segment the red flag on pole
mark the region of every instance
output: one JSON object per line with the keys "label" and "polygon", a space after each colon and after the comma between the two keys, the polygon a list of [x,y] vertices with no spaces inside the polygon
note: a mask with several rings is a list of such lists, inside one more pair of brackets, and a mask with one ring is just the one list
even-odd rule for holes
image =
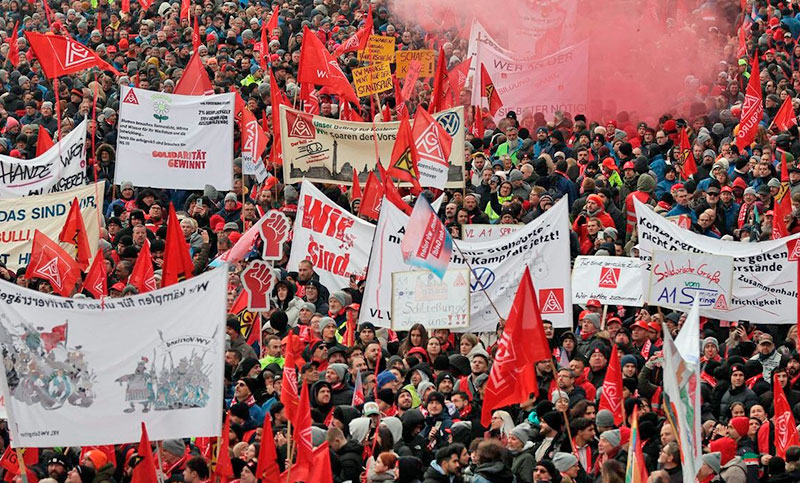
{"label": "red flag on pole", "polygon": [[797,119],[794,112],[791,96],[788,96],[775,116],[772,124],[777,127],[782,131],[786,131],[797,124]]}
{"label": "red flag on pole", "polygon": [[38,278],[47,280],[51,285],[56,293],[65,297],[70,296],[80,276],[81,269],[76,262],[64,249],[37,229],[34,234],[29,264],[25,275],[27,279]]}
{"label": "red flag on pole", "polygon": [[771,238],[776,239],[788,236],[789,232],[785,222],[785,216],[792,214],[791,192],[785,151],[779,149],[781,156],[781,187],[779,192],[775,197],[775,201],[773,207],[773,212],[772,231]]}
{"label": "red flag on pole", "polygon": [[458,98],[467,81],[472,58],[467,58],[451,70],[448,75],[448,80],[450,84],[450,91],[452,98],[452,105],[450,106],[458,104]]}
{"label": "red flag on pole", "polygon": [[210,95],[214,94],[214,89],[210,79],[200,57],[195,52],[187,64],[174,90],[174,94],[189,95]]}
{"label": "red flag on pole", "polygon": [[128,283],[136,287],[140,294],[158,289],[154,273],[149,241],[145,241],[138,254],[137,259],[131,272]]}
{"label": "red flag on pole", "polygon": [[758,58],[757,53],[753,56],[750,78],[746,89],[745,98],[741,109],[742,113],[739,125],[739,130],[736,136],[736,144],[740,152],[744,151],[746,147],[749,147],[755,138],[758,130],[758,126],[763,118],[763,106],[762,93],[759,74]]}
{"label": "red flag on pole", "polygon": [[597,410],[606,409],[611,411],[614,416],[615,425],[620,426],[624,421],[624,414],[621,367],[618,354],[617,346],[615,344],[612,349],[608,365],[608,369],[602,387],[602,393],[599,405]]}
{"label": "red flag on pole", "polygon": [[49,149],[54,146],[54,142],[46,129],[40,124],[38,127],[37,143],[36,152],[35,156],[37,157],[45,153]]}
{"label": "red flag on pole", "polygon": [[273,140],[270,153],[270,162],[274,165],[282,165],[283,161],[282,148],[280,130],[280,105],[292,106],[283,92],[278,87],[274,75],[270,74],[270,95],[272,111],[271,113],[272,121],[272,130]]}
{"label": "red flag on pole", "polygon": [[170,201],[163,262],[162,267],[162,282],[161,286],[164,287],[174,284],[181,280],[191,278],[194,271],[194,264],[190,252],[189,246],[186,241],[181,228],[174,207]]}
{"label": "red flag on pole", "polygon": [[774,389],[773,393],[774,397],[774,415],[773,420],[775,427],[775,444],[777,456],[785,458],[787,448],[791,446],[800,445],[800,439],[793,415],[783,388],[780,383],[777,377],[773,377],[773,381]]}
{"label": "red flag on pole", "polygon": [[384,195],[384,186],[378,179],[374,172],[369,172],[363,194],[361,205],[359,207],[359,214],[367,216],[373,219],[377,219],[379,215],[381,203]]}
{"label": "red flag on pole", "polygon": [[226,417],[217,451],[216,465],[214,471],[214,475],[223,483],[233,479],[234,473],[230,456],[230,412],[227,412]]}
{"label": "red flag on pole", "polygon": [[[279,15],[280,9],[280,5],[276,5],[271,15],[269,20],[266,24],[266,32],[269,38],[271,39],[275,38],[273,32],[278,26]],[[262,57],[265,55],[269,55],[268,43],[262,46]]]}
{"label": "red flag on pole", "polygon": [[691,144],[688,137],[687,129],[683,128],[681,131],[679,141],[680,156],[682,161],[682,175],[684,179],[688,179],[692,175],[698,172],[697,167],[692,150]]}
{"label": "red flag on pole", "polygon": [[544,330],[536,294],[528,268],[526,267],[505,326],[502,338],[498,344],[497,354],[486,385],[481,420],[482,424],[488,427],[492,412],[496,408],[516,404],[528,399],[531,393],[539,395],[533,364],[552,357]]}
{"label": "red flag on pole", "polygon": [[46,35],[28,31],[25,35],[34,53],[39,60],[43,70],[48,79],[70,74],[88,69],[93,67],[97,67],[103,70],[110,70],[118,76],[123,75],[100,57],[97,53],[76,41],[68,37],[57,35]]}
{"label": "red flag on pole", "polygon": [[311,437],[311,420],[308,384],[303,383],[296,417],[296,423],[293,434],[293,439],[297,448],[297,456],[295,462],[295,466],[309,468],[313,465],[313,447]]}
{"label": "red flag on pole", "polygon": [[388,170],[388,174],[402,181],[410,182],[416,192],[422,191],[419,182],[418,160],[419,156],[415,145],[410,123],[408,117],[406,116],[400,119],[400,124],[392,152],[390,168]]}
{"label": "red flag on pole", "polygon": [[359,100],[349,81],[340,68],[336,59],[330,55],[316,35],[305,26],[297,80],[305,84],[329,86],[334,91],[345,99],[359,105]]}
{"label": "red flag on pole", "polygon": [[481,64],[481,90],[482,88],[481,96],[486,98],[488,102],[489,111],[493,117],[503,104],[487,71],[485,65]]}
{"label": "red flag on pole", "polygon": [[449,76],[446,65],[447,64],[443,47],[440,47],[434,80],[433,92],[428,112],[433,113],[443,110],[448,103],[450,84]]}
{"label": "red flag on pole", "polygon": [[450,165],[449,161],[452,145],[452,138],[440,123],[435,120],[425,109],[417,109],[415,116],[412,132],[415,146],[420,160],[439,167],[439,170],[431,169],[434,179],[429,181],[428,186],[443,190],[447,182],[447,173]]}
{"label": "red flag on pole", "polygon": [[71,204],[69,213],[65,223],[59,235],[59,241],[71,244],[77,248],[76,259],[82,272],[88,268],[91,255],[91,250],[85,225],[82,216],[77,198],[75,197]]}
{"label": "red flag on pole", "polygon": [[351,406],[357,406],[361,405],[365,403],[365,397],[362,379],[361,378],[361,372],[359,368],[356,376],[354,385],[353,394],[351,402]]}
{"label": "red flag on pole", "polygon": [[355,51],[362,51],[366,49],[370,36],[373,32],[373,25],[372,6],[371,4],[363,27],[359,29],[336,49],[333,54],[334,57],[338,57],[348,52]]}
{"label": "red flag on pole", "polygon": [[279,481],[280,469],[277,460],[277,453],[274,442],[274,437],[270,415],[265,415],[262,431],[261,442],[258,457],[258,463],[255,477],[263,481]]}
{"label": "red flag on pole", "polygon": [[359,181],[357,169],[353,168],[352,185],[352,192],[351,201],[358,199],[358,200],[362,199],[362,193]]}
{"label": "red flag on pole", "polygon": [[179,17],[179,20],[188,19],[190,16],[190,11],[191,1],[189,0],[181,0],[181,5]]}
{"label": "red flag on pole", "polygon": [[200,28],[199,28],[197,16],[194,16],[192,35],[193,52],[196,53],[201,43],[201,39]]}
{"label": "red flag on pole", "polygon": [[[130,13],[130,0],[121,0],[121,11],[125,13]],[[46,7],[47,5],[47,0],[42,0],[45,4]]]}
{"label": "red flag on pole", "polygon": [[296,357],[294,340],[297,336],[291,332],[285,339],[286,343],[285,359],[281,384],[281,389],[280,400],[284,406],[287,419],[297,425],[297,418],[299,402],[298,395],[298,376],[296,366]]}
{"label": "red flag on pole", "polygon": [[83,283],[83,289],[92,294],[96,299],[100,299],[108,294],[107,285],[107,275],[105,261],[102,255],[102,250],[97,250],[91,266]]}
{"label": "red flag on pole", "polygon": [[18,37],[19,21],[17,21],[14,26],[13,30],[12,35],[9,40],[9,47],[7,57],[13,66],[17,67],[19,63]]}
{"label": "red flag on pole", "polygon": [[267,136],[259,123],[251,111],[246,107],[242,109],[242,117],[240,122],[241,140],[241,153],[243,161],[250,162],[257,164],[261,163],[261,156],[267,146],[268,142]]}
{"label": "red flag on pole", "polygon": [[145,423],[141,422],[141,436],[137,451],[137,456],[135,465],[133,465],[133,470],[131,480],[132,483],[158,483],[158,479],[156,471],[156,466],[153,455],[153,450],[150,443]]}
{"label": "red flag on pole", "polygon": [[308,481],[316,483],[333,483],[333,474],[330,460],[329,445],[327,441],[326,441],[313,450],[313,462],[309,471]]}

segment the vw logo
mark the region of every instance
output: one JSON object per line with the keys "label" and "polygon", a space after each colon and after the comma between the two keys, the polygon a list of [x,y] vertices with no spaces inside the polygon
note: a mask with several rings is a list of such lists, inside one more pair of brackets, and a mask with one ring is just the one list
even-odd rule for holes
{"label": "vw logo", "polygon": [[437,122],[439,122],[445,130],[450,136],[455,136],[458,132],[461,127],[460,122],[459,116],[454,112],[447,112],[437,118]]}
{"label": "vw logo", "polygon": [[494,272],[487,267],[477,267],[472,269],[472,279],[470,280],[471,292],[476,292],[487,289],[492,285],[496,277]]}

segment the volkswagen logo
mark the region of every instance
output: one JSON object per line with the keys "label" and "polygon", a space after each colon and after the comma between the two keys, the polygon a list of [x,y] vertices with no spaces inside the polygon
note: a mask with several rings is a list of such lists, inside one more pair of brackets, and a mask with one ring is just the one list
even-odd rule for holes
{"label": "volkswagen logo", "polygon": [[450,136],[455,136],[461,128],[459,116],[454,112],[447,112],[437,118],[437,122],[439,122],[445,130]]}
{"label": "volkswagen logo", "polygon": [[487,289],[492,285],[496,277],[494,272],[487,267],[477,267],[472,269],[472,277],[470,281],[471,291],[472,293]]}

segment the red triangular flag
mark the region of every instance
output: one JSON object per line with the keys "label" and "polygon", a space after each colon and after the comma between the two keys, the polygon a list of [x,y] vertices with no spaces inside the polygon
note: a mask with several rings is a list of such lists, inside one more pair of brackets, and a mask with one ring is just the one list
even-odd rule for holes
{"label": "red triangular flag", "polygon": [[313,450],[313,460],[307,480],[308,481],[316,483],[333,483],[333,474],[330,460],[329,443],[326,441]]}
{"label": "red triangular flag", "polygon": [[53,23],[53,16],[52,11],[49,5],[48,0],[42,0],[46,17],[47,22],[50,27]]}
{"label": "red triangular flag", "polygon": [[[273,31],[278,27],[279,14],[280,10],[280,5],[276,5],[271,15],[269,20],[266,24],[266,32],[270,39],[277,38],[273,35]],[[267,45],[262,45],[262,55],[269,55],[268,43]]]}
{"label": "red triangular flag", "polygon": [[298,82],[314,85],[328,86],[345,99],[358,104],[359,100],[349,81],[340,68],[336,59],[329,54],[318,37],[307,27],[305,27],[301,52],[300,65],[297,78]]}
{"label": "red triangular flag", "polygon": [[46,35],[27,31],[25,35],[35,55],[38,59],[47,78],[51,79],[88,69],[92,67],[97,67],[103,70],[109,70],[118,76],[123,75],[91,49],[68,37],[57,35]]}
{"label": "red triangular flag", "polygon": [[97,299],[100,299],[108,294],[107,285],[107,275],[105,261],[102,255],[102,250],[97,250],[95,257],[83,283],[83,290],[87,291]]}
{"label": "red triangular flag", "polygon": [[362,199],[362,193],[358,177],[358,173],[355,168],[353,168],[352,185],[352,193],[351,200],[358,200]]}
{"label": "red triangular flag", "polygon": [[40,124],[38,127],[37,143],[36,152],[35,156],[37,157],[45,153],[49,149],[55,145],[48,131]]}
{"label": "red triangular flag", "polygon": [[467,81],[472,58],[468,58],[461,62],[448,73],[448,80],[450,84],[450,88],[449,91],[452,104],[447,107],[452,107],[458,104],[458,98]]}
{"label": "red triangular flag", "polygon": [[192,35],[193,53],[197,53],[198,48],[201,44],[201,35],[199,26],[197,16],[194,16]]}
{"label": "red triangular flag", "polygon": [[418,162],[419,156],[415,145],[410,123],[408,117],[405,116],[400,119],[400,124],[392,152],[390,166],[388,170],[388,174],[402,181],[410,182],[413,186],[416,192],[421,191],[419,180]]}
{"label": "red triangular flag", "polygon": [[241,154],[243,162],[261,163],[261,156],[267,146],[268,142],[267,136],[259,123],[251,111],[247,108],[242,108],[242,118],[240,122],[241,140]]}
{"label": "red triangular flag", "polygon": [[269,53],[268,22],[262,22],[260,41],[254,45],[253,50],[259,52],[259,64],[265,72],[269,72],[269,64],[270,66],[269,58],[270,54]]}
{"label": "red triangular flag", "polygon": [[682,177],[685,179],[689,179],[689,177],[697,173],[697,166],[694,157],[691,144],[688,137],[687,129],[683,128],[680,133],[679,142],[680,155],[682,162]]}
{"label": "red triangular flag", "polygon": [[67,297],[71,295],[76,283],[80,278],[80,268],[73,258],[61,247],[37,229],[35,230],[30,257],[25,276],[29,279],[36,278],[47,280],[52,286],[54,291],[60,295]]}
{"label": "red triangular flag", "polygon": [[19,63],[18,37],[19,21],[17,21],[14,26],[12,35],[9,40],[9,48],[7,53],[7,57],[11,64],[15,67],[17,67]]}
{"label": "red triangular flag", "polygon": [[183,19],[187,19],[191,16],[190,15],[191,0],[181,0],[181,6],[180,10],[179,19],[181,22]]}
{"label": "red triangular flag", "polygon": [[384,186],[378,179],[374,172],[369,172],[363,195],[362,201],[359,207],[359,214],[374,219],[378,219],[382,200],[384,196]]}
{"label": "red triangular flag", "polygon": [[270,95],[272,110],[271,114],[272,118],[272,131],[273,141],[270,153],[270,163],[274,165],[283,165],[283,159],[280,129],[280,105],[292,106],[283,92],[278,87],[274,75],[270,74]]}
{"label": "red triangular flag", "polygon": [[370,5],[364,26],[359,29],[336,49],[333,54],[334,57],[338,57],[348,52],[355,51],[363,51],[367,46],[370,36],[373,32],[374,24],[373,26],[372,5]]}
{"label": "red triangular flag", "polygon": [[149,241],[145,240],[144,244],[138,254],[137,259],[131,272],[128,283],[137,288],[140,294],[158,289],[154,273]]}
{"label": "red triangular flag", "polygon": [[156,471],[156,466],[153,455],[153,450],[150,443],[145,423],[141,422],[141,436],[137,451],[138,458],[136,460],[137,462],[133,468],[131,483],[158,483],[158,479]]}
{"label": "red triangular flag", "polygon": [[71,244],[77,248],[76,259],[81,270],[84,271],[88,268],[91,255],[91,250],[85,225],[82,216],[77,198],[75,197],[72,201],[67,219],[59,235],[59,241]]}
{"label": "red triangular flag", "polygon": [[365,403],[365,397],[362,379],[360,369],[359,369],[356,376],[354,385],[353,394],[351,402],[351,406],[357,406],[361,405]]}
{"label": "red triangular flag", "polygon": [[342,100],[340,112],[340,119],[344,121],[359,122],[364,122],[364,119],[359,115],[358,111],[353,109],[349,101]]}
{"label": "red triangular flag", "polygon": [[597,410],[606,409],[611,411],[614,416],[615,425],[620,426],[624,421],[624,414],[621,365],[619,359],[617,345],[613,345],[608,365],[608,369],[602,387],[602,393],[599,405]]}
{"label": "red triangular flag", "polygon": [[297,336],[291,332],[286,338],[286,346],[285,359],[281,384],[281,389],[280,400],[283,404],[285,413],[288,420],[295,424],[297,423],[297,418],[299,402],[298,395],[298,378],[296,364],[297,355],[294,349],[294,341]]}
{"label": "red triangular flag", "polygon": [[481,97],[485,97],[488,101],[489,111],[493,117],[503,104],[487,71],[484,64],[481,64]]}
{"label": "red triangular flag", "polygon": [[452,138],[440,123],[438,122],[424,109],[417,109],[415,116],[412,132],[419,159],[435,167],[429,170],[435,178],[425,186],[438,188],[443,191],[448,179],[447,173],[450,165],[449,158],[451,153],[452,143]]}
{"label": "red triangular flag", "polygon": [[293,439],[297,447],[297,456],[295,462],[295,466],[309,468],[313,463],[313,448],[311,436],[311,425],[312,423],[310,411],[309,391],[308,384],[303,384],[301,390],[300,399],[297,411],[296,423],[293,434]]}
{"label": "red triangular flag", "polygon": [[740,152],[744,151],[746,147],[749,147],[754,140],[757,133],[759,124],[763,118],[763,103],[761,86],[759,74],[758,55],[756,52],[753,58],[751,69],[751,75],[746,89],[745,98],[741,110],[741,119],[738,126],[739,130],[736,136],[736,144]]}
{"label": "red triangular flag", "polygon": [[797,119],[794,112],[791,96],[788,96],[775,116],[772,124],[777,127],[782,131],[786,131],[797,124]]}
{"label": "red triangular flag", "polygon": [[446,102],[445,99],[447,92],[450,88],[450,84],[447,72],[445,55],[443,47],[440,47],[434,80],[433,93],[431,99],[431,103],[428,110],[431,113],[437,112],[443,110]]}
{"label": "red triangular flag", "polygon": [[214,94],[214,89],[210,79],[200,57],[195,52],[192,56],[186,66],[174,90],[174,94],[189,95],[210,95]]}
{"label": "red triangular flag", "polygon": [[191,278],[194,271],[194,266],[190,252],[189,246],[186,241],[172,203],[170,201],[165,245],[162,269],[162,282],[161,287],[166,287],[175,283],[181,280]]}
{"label": "red triangular flag", "polygon": [[234,476],[230,454],[230,412],[228,412],[223,426],[222,433],[217,449],[216,464],[214,471],[214,475],[221,480],[222,483],[232,480]]}
{"label": "red triangular flag", "polygon": [[793,415],[783,388],[779,382],[777,377],[773,377],[773,381],[774,389],[773,393],[774,397],[774,415],[773,420],[775,427],[775,443],[776,455],[785,458],[787,448],[791,446],[800,445],[800,439]]}
{"label": "red triangular flag", "polygon": [[273,481],[279,481],[280,469],[277,460],[277,453],[274,442],[274,437],[270,415],[265,415],[262,431],[261,442],[258,457],[258,463],[255,478],[268,482]]}
{"label": "red triangular flag", "polygon": [[397,114],[398,118],[402,118],[404,116],[408,117],[408,109],[405,101],[405,97],[403,93],[403,90],[400,86],[399,80],[397,79],[396,75],[392,75],[394,93],[395,99],[395,111]]}

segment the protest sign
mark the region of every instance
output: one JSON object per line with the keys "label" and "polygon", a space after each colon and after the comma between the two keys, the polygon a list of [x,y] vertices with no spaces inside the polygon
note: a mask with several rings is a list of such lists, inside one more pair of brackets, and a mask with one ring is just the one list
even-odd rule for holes
{"label": "protest sign", "polygon": [[231,190],[233,182],[233,139],[234,93],[206,96],[189,96],[170,94],[122,86],[116,161],[115,182],[131,181],[135,186],[182,189],[203,189],[208,184],[219,190]]}
{"label": "protest sign", "polygon": [[139,440],[141,422],[146,422],[152,440],[220,435],[219,408],[223,405],[226,293],[228,270],[223,267],[160,290],[121,299],[90,300],[55,297],[0,281],[0,341],[7,363],[0,376],[0,386],[5,397],[14,447],[82,446],[125,443]]}
{"label": "protest sign", "polygon": [[578,256],[573,264],[572,275],[572,303],[577,304],[586,304],[590,299],[599,300],[601,304],[606,304],[630,306],[639,306],[643,305],[641,261],[635,258],[606,256]]}
{"label": "protest sign", "polygon": [[408,331],[415,323],[420,323],[430,330],[446,328],[455,330],[469,328],[470,292],[469,268],[459,268],[447,270],[442,280],[428,270],[420,270],[404,272],[396,272],[392,274],[392,306],[391,313],[392,329],[396,331]]}
{"label": "protest sign", "polygon": [[[542,113],[549,118],[555,111],[572,112],[585,112],[588,100],[589,42],[584,41],[567,46],[553,54],[538,58],[521,58],[501,47],[478,22],[474,22],[471,30],[468,57],[472,59],[470,66],[470,74],[474,83],[476,69],[484,65],[503,104],[494,117],[498,121],[506,116],[510,110],[514,110],[519,120],[532,116],[536,113]],[[473,103],[480,100],[480,89],[473,89]]]}
{"label": "protest sign", "polygon": [[[280,115],[282,148],[284,153],[284,177],[287,185],[305,180],[351,186],[354,168],[357,173],[362,187],[366,183],[367,175],[377,168],[375,141],[377,137],[378,154],[384,167],[389,168],[392,151],[400,122],[380,122],[374,123],[342,121],[309,114],[281,105]],[[432,115],[445,129],[453,139],[447,175],[447,188],[461,188],[464,184],[464,159],[463,148],[465,139],[463,107],[459,107],[438,112]]]}
{"label": "protest sign", "polygon": [[401,91],[403,99],[410,99],[413,94],[414,87],[421,73],[422,65],[418,60],[412,60],[409,64],[406,77]]}
{"label": "protest sign", "polygon": [[[648,283],[653,254],[656,250],[683,251],[699,254],[703,253],[733,257],[733,282],[725,320],[747,320],[760,323],[793,324],[797,322],[797,264],[800,234],[780,239],[755,243],[745,243],[719,240],[686,230],[656,214],[650,207],[636,200],[636,208],[640,258],[646,263],[642,265],[644,283]],[[700,311],[703,316],[718,318],[719,313],[712,308],[700,306]]]}
{"label": "protest sign", "polygon": [[508,235],[512,234],[524,227],[524,225],[514,224],[516,225],[506,224],[493,225],[489,224],[470,224],[468,225],[462,225],[462,240],[467,241],[483,241],[496,240]]}
{"label": "protest sign", "polygon": [[[516,232],[501,239],[476,242],[456,241],[449,269],[471,267],[470,286],[470,326],[454,329],[463,332],[495,331],[498,317],[487,297],[487,293],[503,318],[508,315],[525,267],[529,267],[538,296],[543,318],[553,322],[554,327],[572,327],[572,304],[570,298],[570,266],[568,212],[567,201],[564,199],[542,215]],[[392,273],[409,271],[413,268],[403,261],[400,246],[409,217],[393,204],[384,199],[372,246],[372,256],[361,307],[359,323],[370,322],[381,327],[391,327]]]}
{"label": "protest sign", "polygon": [[410,65],[412,61],[416,61],[421,64],[421,68],[418,77],[423,78],[433,77],[435,69],[434,67],[436,51],[432,50],[402,50],[396,52],[396,74],[397,78],[405,78],[408,74]]}
{"label": "protest sign", "polygon": [[392,36],[370,35],[366,48],[362,51],[358,51],[357,57],[359,61],[364,62],[379,63],[383,62],[392,63],[395,59],[395,50],[396,38]]}
{"label": "protest sign", "polygon": [[85,185],[89,179],[86,173],[86,167],[85,144],[88,121],[84,120],[57,143],[38,157],[28,160],[20,159],[0,154],[0,198],[9,198],[61,192]]}
{"label": "protest sign", "polygon": [[731,292],[733,276],[733,258],[729,256],[714,255],[709,253],[691,253],[684,251],[668,251],[657,249],[653,253],[650,267],[647,300],[648,304],[686,311],[690,309],[697,297],[702,312],[709,317],[728,319],[728,304],[732,297]]}
{"label": "protest sign", "polygon": [[369,243],[373,239],[375,226],[351,214],[334,203],[310,182],[303,180],[298,202],[298,209],[293,228],[293,240],[288,266],[297,267],[300,261],[308,259],[312,262],[322,284],[330,289],[348,286],[350,282],[364,279],[369,261]]}
{"label": "protest sign", "polygon": [[355,68],[352,70],[354,86],[358,97],[367,97],[371,95],[387,91],[393,88],[393,84],[389,64],[385,62],[371,64],[364,67]]}
{"label": "protest sign", "polygon": [[[97,207],[103,207],[104,190],[101,183],[96,189],[94,184],[67,191],[22,198],[0,199],[0,260],[10,270],[14,271],[29,264],[31,244],[36,228],[52,240],[58,240],[58,236],[66,221],[73,198],[77,197],[85,225],[93,257],[99,238],[98,216]],[[68,253],[73,254],[76,248],[63,244]]]}

